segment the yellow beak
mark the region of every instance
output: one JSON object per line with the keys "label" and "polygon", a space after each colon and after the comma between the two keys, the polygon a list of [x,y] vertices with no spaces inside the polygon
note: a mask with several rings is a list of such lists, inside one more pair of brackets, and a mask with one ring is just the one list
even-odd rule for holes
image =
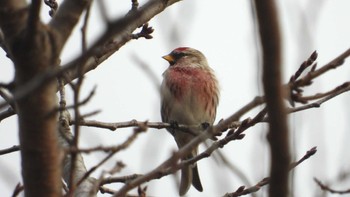
{"label": "yellow beak", "polygon": [[170,63],[171,64],[173,64],[175,60],[173,56],[171,55],[166,55],[162,57],[164,59]]}

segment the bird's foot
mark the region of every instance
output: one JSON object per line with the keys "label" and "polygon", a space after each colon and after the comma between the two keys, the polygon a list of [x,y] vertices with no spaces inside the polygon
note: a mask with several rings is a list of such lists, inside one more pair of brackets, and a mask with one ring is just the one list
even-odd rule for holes
{"label": "bird's foot", "polygon": [[208,129],[211,125],[207,122],[203,122],[202,124],[201,122],[201,125],[203,129],[204,130]]}
{"label": "bird's foot", "polygon": [[[203,129],[204,130],[208,129],[211,125],[207,122],[203,122],[202,124],[201,122],[201,125]],[[221,136],[222,133],[220,132],[216,134],[211,137],[211,139],[215,141],[219,139],[217,137]]]}
{"label": "bird's foot", "polygon": [[179,125],[177,121],[173,120],[172,119],[169,123],[171,128],[174,129],[180,128],[179,127]]}

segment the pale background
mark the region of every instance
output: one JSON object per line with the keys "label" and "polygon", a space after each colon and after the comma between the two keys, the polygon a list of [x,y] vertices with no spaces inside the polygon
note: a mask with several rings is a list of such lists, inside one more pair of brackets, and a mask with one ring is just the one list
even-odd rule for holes
{"label": "pale background", "polygon": [[[250,1],[242,0],[205,0],[197,1],[185,0],[171,7],[150,21],[150,25],[156,29],[151,40],[138,39],[128,43],[95,70],[86,75],[82,99],[97,85],[97,93],[89,103],[80,109],[86,113],[99,109],[101,113],[89,119],[107,122],[117,122],[135,119],[139,120],[160,121],[158,87],[162,79],[161,75],[168,65],[161,57],[178,46],[190,46],[200,50],[206,55],[211,66],[216,72],[221,88],[221,96],[217,114],[217,121],[230,115],[262,92],[256,36]],[[293,155],[294,159],[299,158],[309,149],[314,146],[318,147],[318,153],[295,169],[294,196],[322,196],[320,190],[313,181],[313,177],[334,183],[336,189],[350,188],[349,179],[342,184],[336,181],[341,171],[350,172],[350,158],[348,140],[350,136],[348,119],[350,111],[346,103],[350,98],[348,92],[326,103],[319,109],[313,109],[290,116]],[[319,52],[318,65],[323,65],[350,47],[350,1],[344,0],[333,1],[329,0],[280,0],[278,3],[284,43],[283,60],[285,83],[304,60],[315,50]],[[118,160],[128,164],[118,176],[134,173],[146,173],[166,159],[176,147],[172,137],[164,130],[149,129],[147,133],[140,135],[135,143],[127,150],[118,154],[103,167],[109,170]],[[222,150],[233,165],[247,177],[252,186],[268,175],[269,150],[265,140],[266,132],[266,125],[258,125],[253,129],[247,130],[243,140],[230,143]],[[199,166],[204,192],[200,193],[191,188],[187,196],[221,196],[228,192],[234,191],[244,183],[224,165],[211,158],[199,161]],[[0,196],[10,196],[16,184],[21,181],[19,152],[0,156]],[[81,147],[90,147],[100,145],[116,145],[124,140],[130,134],[132,129],[121,129],[114,132],[93,128],[82,127]],[[312,87],[307,89],[309,93],[326,91],[348,80],[350,63],[346,62],[343,66],[316,80]],[[147,184],[147,194],[154,196],[177,196],[176,182],[172,175]],[[0,123],[0,150],[18,144],[16,123],[17,119],[13,116]],[[61,61],[66,63],[81,52],[80,24],[66,46]],[[104,26],[97,5],[92,11],[87,35],[93,39],[103,31]],[[108,15],[111,19],[124,15],[131,5],[130,0],[116,1],[105,1],[108,6]],[[0,82],[10,82],[13,77],[13,66],[0,49]],[[88,169],[103,158],[103,153],[83,155]],[[156,76],[156,84],[134,59],[140,59]],[[42,15],[45,21],[49,20],[46,6]],[[257,192],[258,196],[266,195],[266,190]],[[99,178],[101,170],[92,175]],[[72,95],[68,94],[70,101]]]}

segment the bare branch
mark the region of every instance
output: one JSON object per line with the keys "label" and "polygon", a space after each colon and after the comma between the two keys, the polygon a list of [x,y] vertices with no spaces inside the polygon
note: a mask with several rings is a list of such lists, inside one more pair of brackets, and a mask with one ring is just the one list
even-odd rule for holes
{"label": "bare branch", "polygon": [[[185,166],[195,162],[202,156],[198,156],[190,160],[186,160],[179,163],[176,162],[181,158],[182,158],[191,151],[193,150],[193,147],[198,146],[198,144],[204,141],[209,138],[210,138],[227,129],[231,123],[231,122],[224,120],[219,122],[216,126],[210,127],[204,132],[200,134],[183,147],[176,152],[169,158],[157,167],[148,173],[133,180],[129,182],[118,191],[114,196],[125,196],[128,191],[136,187],[145,182],[155,179],[160,178],[164,176],[175,172]],[[258,119],[262,119],[264,113],[260,113],[249,123],[257,123]],[[236,137],[232,137],[232,139],[238,139],[243,137],[242,134],[243,131],[240,131],[232,134]],[[245,125],[240,127],[243,129]],[[222,142],[225,144],[225,141]]]}
{"label": "bare branch", "polygon": [[299,68],[295,73],[290,79],[290,84],[295,82],[301,75],[305,70],[306,69],[310,67],[310,66],[312,67],[317,64],[315,62],[318,56],[318,53],[315,51],[314,51],[307,60],[303,62]]}
{"label": "bare branch", "polygon": [[350,193],[350,189],[341,190],[337,190],[333,189],[328,186],[324,184],[319,180],[316,178],[314,178],[314,181],[319,185],[322,190],[335,194],[348,194]]}
{"label": "bare branch", "polygon": [[[67,196],[71,195],[72,196],[88,196],[92,197],[96,195],[97,191],[93,194],[90,193],[91,189],[95,187],[96,183],[96,179],[89,177],[79,185],[77,184],[77,180],[84,176],[87,170],[86,169],[83,159],[81,155],[75,152],[75,158],[72,157],[73,154],[65,154],[63,162],[63,177],[69,188],[67,191]],[[62,109],[59,114],[59,140],[62,147],[66,148],[71,147],[73,141],[73,137],[70,131],[69,124],[70,116],[69,112],[65,109],[66,103],[64,83],[63,83],[62,79],[59,79],[60,104],[60,108]],[[73,176],[75,178],[70,178]],[[74,170],[71,169],[74,168]]]}
{"label": "bare branch", "polygon": [[82,51],[83,53],[86,52],[87,48],[87,43],[86,39],[87,35],[87,31],[88,19],[89,21],[91,7],[92,1],[89,1],[88,5],[86,9],[83,25],[81,28],[82,38]]}
{"label": "bare branch", "polygon": [[347,49],[347,50],[331,61],[325,65],[320,68],[309,73],[307,75],[300,79],[296,81],[296,83],[301,84],[307,83],[307,81],[310,81],[327,72],[332,69],[334,69],[342,65],[343,65],[344,62],[346,58],[350,56],[350,49]]}
{"label": "bare branch", "polygon": [[296,162],[292,163],[289,168],[290,168],[290,170],[294,169],[297,166],[307,159],[308,159],[315,154],[316,154],[317,150],[317,147],[314,147],[312,148],[306,152],[306,154],[300,159]]}
{"label": "bare branch", "polygon": [[62,3],[53,18],[49,24],[50,28],[56,32],[56,43],[57,51],[61,51],[63,47],[71,33],[76,24],[77,24],[82,13],[86,8],[90,2],[92,0],[66,0],[62,2]]}
{"label": "bare branch", "polygon": [[[103,122],[91,120],[81,120],[77,123],[74,119],[72,122],[71,120],[71,124],[80,124],[78,125],[85,126],[94,127],[108,129],[112,131],[114,131],[121,128],[145,126],[149,128],[154,128],[158,129],[174,127],[175,125],[169,124],[171,123],[155,122],[141,121],[133,120],[124,122],[110,123]],[[177,125],[176,125],[176,129],[195,135],[192,130],[196,128],[202,128],[202,125],[183,125],[179,124]]]}
{"label": "bare branch", "polygon": [[145,23],[142,27],[141,31],[139,33],[133,34],[132,35],[132,39],[138,39],[143,37],[143,38],[147,39],[151,39],[154,37],[151,35],[154,31],[154,29],[150,26],[148,26],[148,23]]}
{"label": "bare branch", "polygon": [[10,96],[9,93],[4,90],[4,89],[0,87],[0,96],[11,106],[9,107],[8,108],[8,109],[0,113],[0,122],[4,119],[9,117],[15,114],[16,113],[14,109],[15,109],[15,106],[13,102],[12,103],[13,99],[11,94]]}
{"label": "bare branch", "polygon": [[[86,56],[78,58],[65,66],[68,69],[64,69],[65,74],[68,81],[72,81],[73,79],[77,78],[77,74],[75,68],[78,65],[84,67],[84,71],[88,72],[96,68],[99,64],[105,60],[115,52],[121,48],[122,46],[133,38],[132,34],[134,30],[138,28],[142,25],[146,23],[154,16],[158,14],[171,5],[181,0],[170,0],[166,1],[162,0],[150,0],[145,4],[134,11],[129,12],[125,17],[110,23],[109,24],[108,32],[107,30],[101,37],[87,52]],[[111,37],[115,38],[111,41],[110,39]]]}
{"label": "bare branch", "polygon": [[258,123],[262,120],[266,114],[266,109],[264,109],[256,115],[253,119],[248,118],[242,121],[239,127],[238,127],[235,132],[234,129],[231,129],[224,138],[215,142],[208,148],[203,152],[197,155],[196,157],[183,161],[184,165],[189,165],[194,163],[202,159],[210,156],[213,152],[219,148],[222,148],[231,141],[236,140],[240,140],[244,138],[246,134],[243,134],[244,131]]}
{"label": "bare branch", "polygon": [[[315,71],[317,65],[315,61],[316,61],[318,55],[316,51],[314,51],[306,61],[304,61],[294,75],[292,75],[289,81],[285,86],[285,87],[288,91],[289,88],[289,99],[290,103],[294,108],[295,102],[305,103],[304,104],[307,102],[305,100],[301,99],[301,97],[303,90],[302,88],[306,86],[311,85],[312,83],[311,79],[308,81],[303,81],[301,84],[299,78],[304,71],[308,68],[311,67],[309,73]],[[295,81],[299,80],[298,83]]]}
{"label": "bare branch", "polygon": [[99,189],[99,191],[103,194],[107,193],[108,194],[114,194],[118,191],[105,187],[106,186],[100,186]]}
{"label": "bare branch", "polygon": [[6,110],[1,112],[0,115],[0,122],[5,119],[12,116],[13,115],[17,114],[16,113],[13,109],[14,108],[10,107]]}
{"label": "bare branch", "polygon": [[51,8],[50,12],[49,10],[49,14],[52,18],[54,16],[56,12],[58,7],[58,2],[57,4],[56,0],[44,0],[44,2],[47,6]]}
{"label": "bare branch", "polygon": [[269,189],[269,197],[279,197],[288,196],[288,184],[289,180],[288,175],[288,166],[290,162],[290,155],[288,133],[289,133],[287,124],[285,107],[283,102],[284,94],[281,87],[282,83],[281,74],[281,51],[280,30],[276,5],[276,1],[272,0],[264,1],[256,0],[254,1],[256,9],[260,35],[263,58],[263,84],[269,120],[269,128],[268,139],[270,147],[271,159],[270,173],[271,177],[271,183]]}
{"label": "bare branch", "polygon": [[6,39],[11,39],[22,30],[26,25],[27,20],[26,22],[27,13],[23,11],[26,9],[28,5],[26,1],[24,0],[2,0],[4,1],[0,1],[0,24],[1,30],[3,34],[3,37],[6,37]]}
{"label": "bare branch", "polygon": [[[132,32],[141,25],[146,23],[153,17],[161,12],[169,6],[181,0],[171,0],[167,1],[159,0],[150,0],[136,11],[131,13],[120,19],[110,23],[110,25],[106,32],[102,35],[98,41],[81,56],[64,66],[60,68],[54,67],[45,71],[23,85],[17,88],[16,94],[14,94],[14,101],[23,98],[31,92],[35,90],[41,85],[54,78],[64,74],[65,83],[68,83],[80,76],[79,70],[81,66],[85,74],[98,66],[102,62],[112,55],[116,51],[126,43],[132,39]],[[78,16],[70,13],[81,12],[88,0],[79,1],[74,0],[72,1],[64,1],[57,12],[50,24],[51,28],[59,32],[60,36],[55,34],[57,42],[55,48],[56,52],[59,52],[63,46],[57,46],[63,44],[69,35],[71,30],[78,20]],[[3,103],[0,103],[0,109],[7,105]],[[115,37],[111,43],[110,39],[111,37]],[[67,17],[73,19],[67,21]],[[65,15],[69,13],[69,17]],[[76,8],[77,5],[80,8]]]}
{"label": "bare branch", "polygon": [[102,160],[96,165],[90,169],[90,170],[86,172],[84,176],[78,181],[78,185],[88,177],[99,167],[107,161],[116,153],[128,147],[136,138],[141,132],[145,131],[146,128],[144,127],[140,127],[137,129],[135,129],[133,134],[124,142],[120,145],[115,148]]}
{"label": "bare branch", "polygon": [[[168,123],[158,122],[148,122],[134,120],[123,122],[110,123],[97,121],[93,120],[80,120],[79,123],[82,126],[94,127],[99,128],[108,129],[112,131],[123,128],[134,127],[139,127],[140,125],[144,125],[150,128],[160,129],[173,127],[173,125]],[[324,103],[339,95],[344,93],[350,91],[350,82],[346,82],[328,93],[322,98],[315,102],[297,107],[291,108],[287,108],[287,113],[293,113],[306,110],[312,108],[318,108]],[[257,97],[254,99],[228,118],[220,121],[220,125],[225,125],[225,127],[220,128],[224,131],[229,128],[236,128],[241,125],[241,121],[233,121],[237,120],[246,113],[255,107],[259,105],[264,103],[264,97]],[[177,125],[177,129],[188,133],[195,128],[201,127],[201,125]],[[266,117],[261,120],[261,122],[267,122],[269,117]],[[73,120],[69,123],[74,124],[78,124]],[[221,121],[226,121],[222,124]]]}
{"label": "bare branch", "polygon": [[28,21],[27,23],[28,35],[27,35],[29,40],[32,40],[33,42],[35,41],[31,39],[33,39],[35,34],[37,34],[40,23],[40,16],[41,0],[32,0],[32,2],[30,6]]}
{"label": "bare branch", "polygon": [[13,106],[13,102],[11,102],[12,100],[12,95],[11,95],[6,91],[2,88],[0,86],[0,96],[10,105],[11,105],[12,108]]}
{"label": "bare branch", "polygon": [[21,192],[24,190],[24,186],[22,184],[18,183],[16,186],[12,195],[12,197],[17,197],[20,193]]}
{"label": "bare branch", "polygon": [[338,86],[331,90],[323,93],[318,93],[314,95],[308,96],[302,96],[301,99],[305,101],[315,100],[327,97],[331,95],[333,95],[343,91],[347,91],[347,89],[350,85],[350,82],[347,82],[343,83],[344,84]]}
{"label": "bare branch", "polygon": [[18,151],[20,150],[20,146],[16,145],[12,146],[12,147],[0,150],[0,155],[2,155]]}
{"label": "bare branch", "polygon": [[346,92],[350,91],[350,82],[347,82],[337,87],[333,90],[326,94],[323,94],[326,96],[322,98],[315,102],[298,107],[288,109],[288,113],[292,113],[305,110],[312,108],[317,108],[321,106],[324,103],[337,96]]}
{"label": "bare branch", "polygon": [[104,178],[101,182],[100,184],[101,186],[107,184],[114,183],[118,182],[125,183],[129,181],[133,180],[143,175],[137,174],[132,174],[134,175],[130,175],[121,177],[112,177]]}
{"label": "bare branch", "polygon": [[[251,187],[247,188],[244,186],[239,187],[235,192],[231,193],[227,193],[223,196],[226,197],[236,197],[253,193],[259,191],[261,188],[262,187],[268,184],[270,184],[270,177],[266,177],[260,181],[255,185]],[[301,159],[296,162],[293,162],[289,167],[289,171],[293,170],[296,167],[304,161],[314,155],[317,151],[316,147],[314,147],[307,151],[306,153]]]}
{"label": "bare branch", "polygon": [[[78,79],[75,84],[71,83],[71,86],[73,90],[74,94],[73,100],[74,104],[74,118],[79,121],[81,119],[80,110],[79,106],[78,106],[80,94],[80,91],[83,83],[84,77],[82,67],[80,67],[79,71],[78,69],[79,75]],[[70,174],[68,187],[70,188],[69,195],[69,196],[73,194],[76,187],[77,186],[79,186],[79,182],[76,186],[76,178],[75,174],[76,166],[76,160],[78,159],[79,155],[75,152],[71,152],[70,154],[72,162],[72,164],[70,170]],[[80,127],[78,124],[74,125],[74,135],[71,142],[71,147],[77,149],[80,135]]]}
{"label": "bare branch", "polygon": [[132,2],[132,6],[131,10],[133,11],[137,10],[139,5],[138,0],[131,0]]}
{"label": "bare branch", "polygon": [[[187,160],[182,162],[174,168],[169,168],[164,171],[153,171],[148,174],[141,176],[137,176],[136,180],[133,180],[131,185],[132,186],[128,185],[129,189],[137,186],[137,185],[155,178],[159,178],[168,174],[173,173],[176,169],[180,169],[184,165],[188,165],[201,159],[202,158],[206,157],[213,151],[219,147],[223,147],[222,146],[230,140],[239,139],[245,136],[241,132],[249,127],[246,125],[253,125],[265,119],[264,116],[267,112],[263,110],[260,114],[253,119],[252,120],[248,119],[240,123],[235,123],[235,125],[238,125],[240,129],[235,132],[229,132],[225,138],[219,142],[223,144],[223,145],[218,145],[219,143],[215,144],[211,147],[207,149],[207,151],[200,155],[196,158],[192,160]],[[220,121],[218,125],[215,127],[215,131],[210,132],[201,136],[197,138],[186,147],[183,151],[186,151],[186,148],[193,146],[194,143],[199,143],[214,133],[217,132],[223,131],[232,126],[232,120],[237,119],[254,107],[264,103],[264,97],[257,97],[229,118],[225,120]],[[113,130],[126,127],[137,126],[143,122],[136,121],[135,119],[131,121],[118,123],[105,123],[94,121],[83,121],[80,123],[89,126],[96,126],[102,128],[107,128]],[[180,158],[184,152],[180,152],[175,154],[172,158],[170,158],[156,169],[163,169],[169,165],[173,166],[175,164],[170,161],[176,161],[176,158]],[[154,123],[148,122],[143,125],[149,127],[156,128],[160,128],[171,127],[171,124],[161,123]],[[179,126],[186,128],[186,125]],[[263,180],[262,184],[263,183],[267,180]],[[123,194],[119,193],[115,195]],[[217,148],[212,148],[215,146]]]}

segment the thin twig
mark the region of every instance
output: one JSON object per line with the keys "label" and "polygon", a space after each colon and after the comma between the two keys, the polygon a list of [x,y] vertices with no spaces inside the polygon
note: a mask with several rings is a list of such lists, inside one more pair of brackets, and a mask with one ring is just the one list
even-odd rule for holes
{"label": "thin twig", "polygon": [[16,113],[13,109],[14,108],[10,107],[8,109],[0,113],[0,122],[5,119],[12,116],[13,115],[17,114]]}
{"label": "thin twig", "polygon": [[101,182],[100,184],[101,186],[106,184],[115,183],[125,183],[129,181],[133,180],[143,175],[140,174],[133,174],[131,175],[119,177],[112,177],[104,178]]}
{"label": "thin twig", "polygon": [[350,83],[348,82],[347,82],[342,85],[338,87],[342,87],[344,89],[338,89],[337,93],[335,90],[333,93],[315,102],[298,107],[293,108],[289,109],[288,108],[288,113],[292,113],[305,110],[312,108],[317,108],[321,106],[324,103],[337,96],[346,92],[350,91]]}
{"label": "thin twig", "polygon": [[92,1],[89,1],[87,6],[86,8],[85,15],[83,23],[83,26],[81,27],[82,39],[82,53],[85,53],[87,50],[87,43],[86,39],[87,37],[87,33],[88,19],[89,21],[91,7]]}
{"label": "thin twig", "polygon": [[[175,172],[185,166],[195,162],[202,156],[205,156],[205,154],[198,156],[193,159],[183,161],[179,163],[177,161],[185,156],[188,152],[192,151],[195,146],[209,138],[211,138],[221,132],[227,129],[231,123],[230,121],[226,120],[221,120],[216,126],[212,126],[208,128],[203,132],[197,136],[187,144],[176,152],[173,153],[173,155],[157,167],[152,170],[152,171],[129,182],[120,189],[114,196],[125,196],[129,190],[136,187],[145,182],[162,177]],[[233,133],[234,137],[232,135],[232,139],[238,139],[244,137],[240,131]],[[245,125],[243,124],[239,127],[243,129]],[[249,123],[254,123],[255,121],[254,119]],[[261,112],[258,116],[260,120]],[[226,143],[223,141],[224,145]]]}
{"label": "thin twig", "polygon": [[253,119],[248,118],[242,121],[241,124],[238,129],[237,128],[235,132],[232,128],[224,138],[215,142],[208,148],[205,151],[190,159],[182,161],[183,165],[189,165],[194,163],[206,157],[209,157],[213,152],[219,148],[222,148],[231,141],[236,140],[240,140],[244,138],[246,134],[243,134],[244,131],[258,123],[263,119],[266,114],[266,109],[264,109],[256,115]]}
{"label": "thin twig", "polygon": [[[81,119],[80,110],[79,106],[78,106],[80,94],[80,91],[84,80],[83,69],[82,67],[78,67],[80,68],[79,70],[80,76],[77,81],[74,85],[72,84],[71,86],[74,92],[74,99],[73,97],[74,103],[74,118],[79,121]],[[70,178],[68,187],[70,188],[68,195],[69,196],[73,195],[74,193],[75,188],[82,182],[78,182],[78,184],[74,184],[76,183],[74,179],[75,179],[76,162],[77,158],[78,157],[77,152],[71,152],[71,158],[72,162],[70,172]],[[75,124],[74,127],[74,135],[72,141],[71,147],[78,149],[78,146],[80,134],[80,128],[79,124]]]}
{"label": "thin twig", "polygon": [[19,182],[16,186],[12,195],[12,197],[17,197],[20,193],[21,192],[24,190],[24,186],[20,183]]}
{"label": "thin twig", "polygon": [[305,83],[302,81],[309,81],[318,77],[319,76],[332,69],[334,69],[344,64],[346,58],[350,56],[350,48],[348,49],[337,57],[325,65],[314,71],[308,74],[302,78],[296,81],[296,83]]}
{"label": "thin twig", "polygon": [[113,194],[117,192],[118,191],[109,188],[105,186],[101,186],[100,185],[99,190],[102,194],[108,193],[106,194]]}
{"label": "thin twig", "polygon": [[[226,166],[231,170],[233,174],[234,174],[239,178],[240,178],[243,184],[246,185],[252,185],[249,180],[247,176],[242,170],[238,168],[228,159],[227,158],[220,150],[217,150],[217,153],[224,164]],[[251,195],[252,197],[256,197],[258,196],[254,193],[251,193]]]}
{"label": "thin twig", "polygon": [[[149,1],[141,7],[139,7],[137,11],[117,20],[108,23],[109,25],[106,32],[82,55],[66,65],[59,67],[54,67],[33,78],[24,85],[16,88],[16,92],[14,95],[13,101],[23,98],[33,91],[37,90],[41,85],[50,80],[59,76],[65,75],[67,80],[65,83],[72,81],[80,76],[77,70],[78,67],[84,67],[84,72],[86,73],[97,67],[98,65],[109,57],[126,43],[132,39],[132,32],[141,25],[146,23],[154,16],[158,14],[168,7],[181,0],[169,0],[165,2],[161,0]],[[113,48],[106,50],[106,43],[111,43],[110,37],[114,37],[113,41]],[[0,109],[8,105],[4,102],[0,102]],[[49,24],[54,26],[56,19],[54,22]]]}
{"label": "thin twig", "polygon": [[289,170],[292,170],[293,169],[307,159],[314,155],[317,151],[317,147],[315,147],[317,146],[313,147],[309,150],[306,153],[302,158],[295,162],[291,164],[290,165]]}
{"label": "thin twig", "polygon": [[[96,87],[94,87],[94,89],[90,91],[89,95],[81,101],[78,101],[78,103],[73,103],[75,104],[69,105],[67,107],[66,102],[64,105],[60,105],[51,111],[48,115],[49,116],[58,112],[61,112],[67,110],[72,109],[74,110],[75,108],[80,107],[88,103],[92,98],[95,94],[96,91]],[[95,111],[91,113],[93,114],[88,114],[84,115],[84,117],[87,116],[93,115],[99,112],[100,111]],[[83,116],[80,116],[81,119]]]}
{"label": "thin twig", "polygon": [[[247,188],[244,186],[240,186],[235,192],[231,193],[227,193],[223,196],[226,197],[236,197],[253,193],[254,192],[256,192],[262,188],[260,187],[262,187],[270,183],[270,179],[268,176],[260,181],[255,185],[251,187]],[[295,162],[291,163],[289,167],[289,171],[293,170],[295,168],[304,161],[314,155],[317,151],[316,147],[314,147],[309,150],[306,153],[302,158]]]}
{"label": "thin twig", "polygon": [[350,82],[346,82],[334,88],[333,89],[323,93],[318,93],[314,95],[309,96],[305,96],[301,97],[301,99],[307,101],[321,99],[333,94],[335,94],[335,95],[340,92],[344,89],[346,90],[350,85]]}
{"label": "thin twig", "polygon": [[0,150],[0,155],[2,155],[18,151],[20,151],[20,146],[19,145],[16,145],[12,146],[12,147]]}
{"label": "thin twig", "polygon": [[5,88],[0,87],[0,95],[7,103],[8,101],[8,104],[12,106],[11,99],[12,99],[12,95],[11,94],[10,96],[8,92],[3,89]]}
{"label": "thin twig", "polygon": [[77,123],[74,119],[72,122],[71,120],[71,124],[80,124],[78,125],[84,126],[101,128],[108,129],[112,131],[114,131],[121,128],[145,126],[149,128],[163,129],[164,128],[172,128],[176,125],[176,129],[180,130],[187,133],[194,135],[197,135],[193,131],[199,128],[201,129],[203,125],[182,125],[180,124],[174,125],[169,123],[157,122],[140,121],[134,120],[124,122],[110,123],[103,122],[91,120],[81,120]]}
{"label": "thin twig", "polygon": [[52,18],[54,16],[58,8],[58,2],[57,4],[56,0],[44,0],[44,2],[47,6],[51,8],[50,12],[49,10],[49,14]]}
{"label": "thin twig", "polygon": [[[303,81],[303,83],[301,83],[299,79],[301,75],[307,68],[311,67],[311,68],[308,73],[314,72],[316,68],[317,65],[316,60],[318,55],[316,51],[314,51],[307,60],[302,63],[299,68],[295,73],[296,74],[292,75],[289,81],[289,82],[283,87],[289,91],[289,99],[290,103],[294,108],[295,102],[305,103],[304,104],[307,102],[305,100],[301,99],[303,90],[302,88],[304,87],[312,84],[312,78],[308,81]],[[298,83],[295,81],[299,80],[299,82]]]}
{"label": "thin twig", "polygon": [[314,181],[319,185],[322,190],[335,194],[348,194],[350,193],[350,189],[341,190],[337,190],[333,189],[328,186],[324,184],[319,180],[316,178],[314,178]]}
{"label": "thin twig", "polygon": [[[74,185],[66,190],[66,196],[70,196],[78,194],[82,196],[94,196],[97,192],[97,191],[93,194],[89,193],[95,186],[97,181],[93,177],[89,177],[84,181],[78,185],[77,182],[80,178],[84,176],[87,171],[82,157],[79,153],[75,153],[77,159],[72,159],[72,154],[64,154],[62,165],[63,171],[63,178],[68,186]],[[59,137],[60,144],[64,148],[68,148],[72,146],[73,136],[71,130],[69,126],[70,116],[69,112],[67,110],[63,110],[59,112]],[[60,103],[60,107],[63,108],[66,104],[64,83],[59,79]],[[72,171],[71,169],[74,161],[76,170]],[[75,181],[72,185],[69,181]],[[74,179],[71,179],[73,173]]]}
{"label": "thin twig", "polygon": [[140,127],[139,129],[135,129],[133,134],[125,141],[120,145],[112,150],[107,156],[96,165],[89,170],[87,172],[84,177],[83,177],[78,181],[78,185],[82,182],[88,177],[99,167],[107,161],[116,153],[126,148],[135,140],[138,135],[139,134],[143,131],[145,131],[146,127]]}
{"label": "thin twig", "polygon": [[120,146],[95,146],[97,147],[85,148],[79,148],[71,147],[67,149],[66,148],[66,152],[71,153],[84,153],[88,154],[92,152],[102,151],[107,153],[120,151]]}
{"label": "thin twig", "polygon": [[[16,107],[13,101],[13,97],[10,93],[10,92],[5,90],[4,88],[0,87],[0,95],[10,106],[7,111],[8,112],[4,112],[7,114],[0,114],[0,121],[4,119],[5,118],[9,117],[14,114],[16,113]],[[7,90],[9,90],[8,88]]]}
{"label": "thin twig", "polygon": [[132,11],[136,11],[137,10],[139,5],[138,0],[131,0],[132,4],[132,8],[131,9]]}
{"label": "thin twig", "polygon": [[[168,123],[158,122],[147,122],[134,120],[122,122],[111,123],[103,122],[92,120],[82,120],[78,122],[82,126],[94,127],[99,128],[108,129],[112,131],[122,128],[137,127],[143,124],[150,128],[161,129],[166,128],[170,128],[174,125]],[[347,82],[337,87],[333,90],[326,94],[327,96],[315,102],[292,108],[287,108],[287,113],[293,113],[306,110],[312,108],[318,108],[324,103],[339,95],[350,91],[350,82]],[[250,102],[244,106],[242,108],[225,120],[227,127],[221,129],[224,131],[229,128],[234,127],[240,126],[241,122],[237,120],[246,113],[252,109],[264,103],[264,97],[256,97]],[[196,128],[201,127],[201,125],[183,125],[179,124],[177,128],[182,131],[187,132]],[[268,117],[266,117],[260,122],[268,122]],[[78,124],[73,119],[70,124]]]}
{"label": "thin twig", "polygon": [[144,23],[146,24],[142,25],[141,31],[139,33],[133,34],[132,35],[132,39],[138,39],[143,37],[143,38],[147,39],[151,39],[154,37],[151,35],[154,31],[154,30],[150,25],[149,27],[148,23]]}

